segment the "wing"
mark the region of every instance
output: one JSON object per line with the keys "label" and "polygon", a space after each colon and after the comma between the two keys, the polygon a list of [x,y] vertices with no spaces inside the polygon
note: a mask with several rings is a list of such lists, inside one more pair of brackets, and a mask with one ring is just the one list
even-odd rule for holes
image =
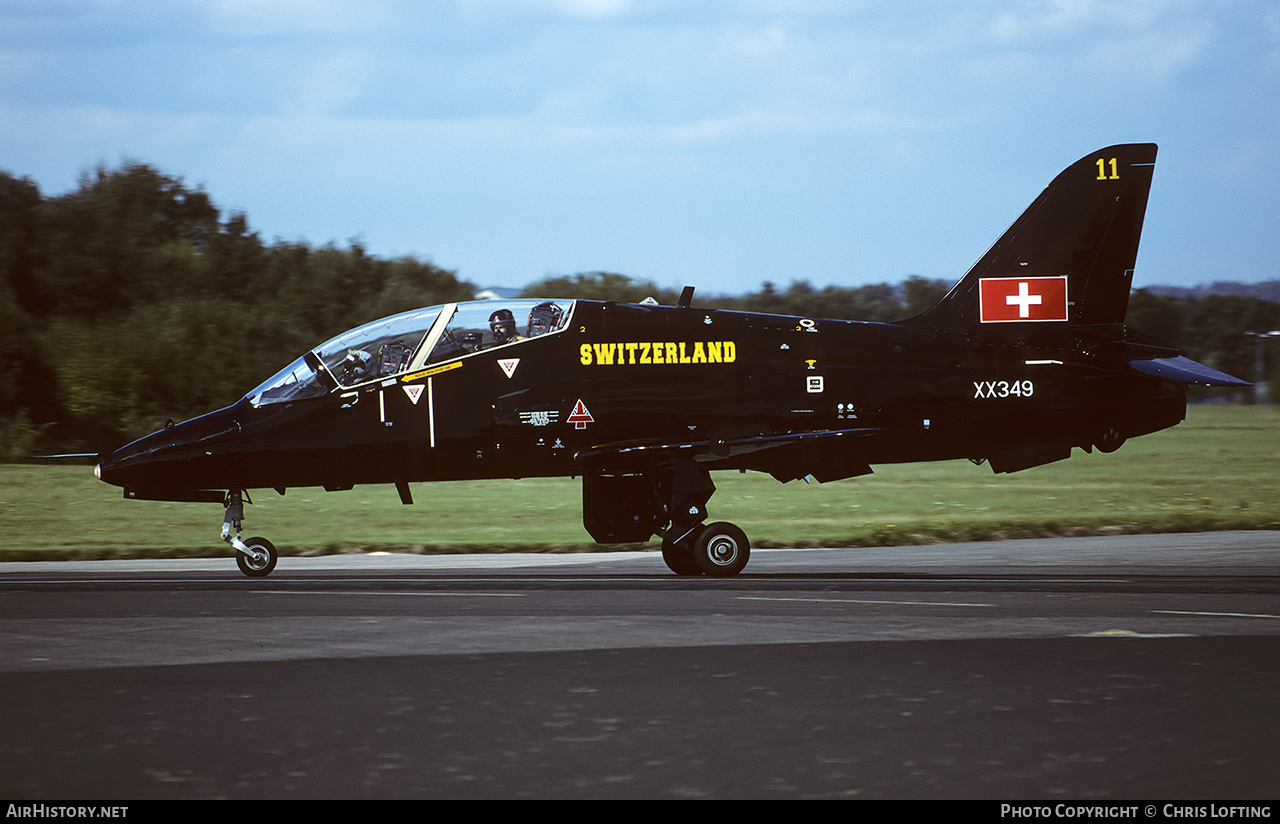
{"label": "wing", "polygon": [[741,468],[767,472],[782,482],[812,476],[822,483],[872,473],[871,467],[859,453],[856,444],[860,439],[890,431],[882,428],[856,428],[702,439],[684,441],[658,440],[616,442],[592,447],[576,454],[575,459],[589,471],[626,474],[669,465],[680,459],[721,466],[712,468]]}

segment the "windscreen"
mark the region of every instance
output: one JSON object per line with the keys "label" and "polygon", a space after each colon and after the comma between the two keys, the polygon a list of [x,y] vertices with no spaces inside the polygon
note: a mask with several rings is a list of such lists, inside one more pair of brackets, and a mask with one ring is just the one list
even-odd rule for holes
{"label": "windscreen", "polygon": [[406,370],[441,311],[440,305],[385,318],[354,329],[323,344],[314,350],[327,369],[342,386],[350,386],[370,380],[396,374]]}
{"label": "windscreen", "polygon": [[299,358],[272,377],[249,392],[246,396],[254,406],[295,401],[324,394],[327,390],[320,381],[318,376],[306,362],[305,358]]}
{"label": "windscreen", "polygon": [[315,369],[321,364],[339,385],[349,386],[405,371],[412,362],[415,354],[441,311],[442,306],[433,306],[380,319],[344,333],[322,344],[307,356],[303,356],[246,395],[254,405],[293,401],[324,394],[329,388]]}

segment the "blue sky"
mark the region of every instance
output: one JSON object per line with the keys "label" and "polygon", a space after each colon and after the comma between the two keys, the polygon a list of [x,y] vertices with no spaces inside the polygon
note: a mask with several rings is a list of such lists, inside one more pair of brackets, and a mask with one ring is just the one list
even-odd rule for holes
{"label": "blue sky", "polygon": [[0,168],[35,180],[46,195],[64,193],[95,165],[142,160],[209,192],[223,212],[244,211],[264,238],[343,244],[357,238],[375,255],[426,258],[480,285],[520,285],[550,274],[608,270],[668,286],[731,294],[805,278],[816,285],[897,282],[910,275],[958,279],[1061,168],[1097,148],[1120,142],[1157,142],[1161,147],[1135,283],[1189,284],[1280,279],[1280,5],[1270,0],[850,0],[0,0]]}

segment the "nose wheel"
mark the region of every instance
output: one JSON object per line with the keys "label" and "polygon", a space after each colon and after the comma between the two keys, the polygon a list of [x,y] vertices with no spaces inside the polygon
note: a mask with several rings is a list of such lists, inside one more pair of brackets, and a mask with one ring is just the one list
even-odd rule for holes
{"label": "nose wheel", "polygon": [[237,551],[236,558],[237,564],[242,573],[250,577],[264,577],[270,574],[276,566],[278,558],[277,552],[274,546],[264,538],[254,537],[243,542],[246,549]]}
{"label": "nose wheel", "polygon": [[220,538],[235,549],[237,564],[242,573],[250,577],[265,577],[275,569],[278,559],[278,554],[273,544],[264,538],[254,537],[244,541],[240,538],[243,514],[244,493],[240,490],[230,490],[225,501],[226,512]]}

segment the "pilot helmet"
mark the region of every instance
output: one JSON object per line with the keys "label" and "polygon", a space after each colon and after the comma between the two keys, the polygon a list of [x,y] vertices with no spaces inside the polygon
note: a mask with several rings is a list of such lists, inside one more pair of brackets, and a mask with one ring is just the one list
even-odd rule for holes
{"label": "pilot helmet", "polygon": [[489,320],[491,331],[495,340],[499,342],[505,342],[516,338],[516,325],[513,313],[508,309],[499,309],[491,314]]}
{"label": "pilot helmet", "polygon": [[544,334],[557,328],[560,324],[564,314],[562,309],[553,302],[548,301],[537,305],[530,311],[527,332],[529,338]]}

